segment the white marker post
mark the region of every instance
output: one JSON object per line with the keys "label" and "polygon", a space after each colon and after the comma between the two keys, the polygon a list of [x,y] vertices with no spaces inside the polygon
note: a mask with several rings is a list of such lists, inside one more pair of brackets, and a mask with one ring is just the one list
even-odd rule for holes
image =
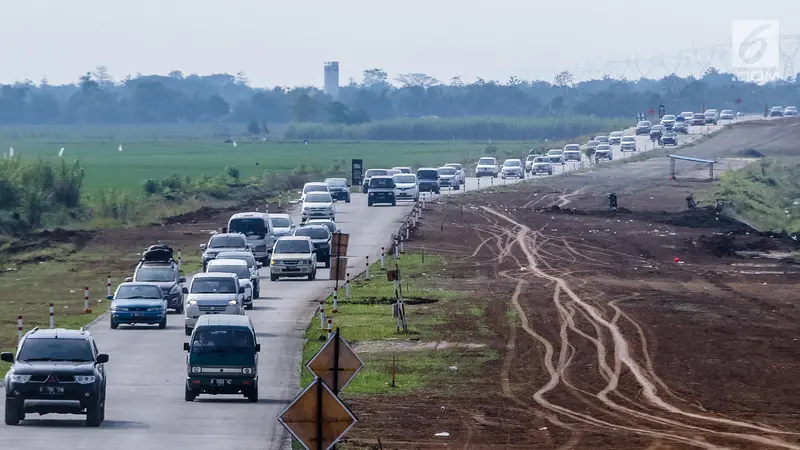
{"label": "white marker post", "polygon": [[381,251],[380,262],[381,270],[384,270],[385,268],[385,248],[383,247],[381,247]]}
{"label": "white marker post", "polygon": [[179,271],[182,270],[182,254],[180,249],[178,249],[178,267]]}
{"label": "white marker post", "polygon": [[394,242],[394,257],[395,259],[399,259],[399,235],[395,237]]}
{"label": "white marker post", "polygon": [[400,237],[399,235],[400,248],[400,252],[403,253],[404,253],[404,240],[402,234]]}
{"label": "white marker post", "polygon": [[345,289],[346,291],[346,298],[349,299],[350,299],[351,296],[350,291],[350,275],[348,272],[346,275]]}
{"label": "white marker post", "polygon": [[84,294],[84,313],[90,313],[92,312],[89,305],[89,287],[85,287]]}
{"label": "white marker post", "polygon": [[107,277],[107,296],[112,296],[112,292],[111,277],[109,274]]}
{"label": "white marker post", "polygon": [[49,321],[50,329],[54,329],[55,328],[54,309],[54,304],[50,302],[49,309]]}
{"label": "white marker post", "polygon": [[21,342],[23,335],[23,316],[19,314],[18,319],[18,342]]}
{"label": "white marker post", "polygon": [[328,319],[327,322],[327,336],[329,340],[332,337],[333,333],[332,323],[332,319]]}
{"label": "white marker post", "polygon": [[369,280],[369,258],[370,257],[366,256],[366,267],[365,276],[365,280]]}
{"label": "white marker post", "polygon": [[324,305],[324,301],[320,301],[319,311],[320,319],[321,329],[325,329],[325,318]]}
{"label": "white marker post", "polygon": [[338,288],[334,288],[333,295],[333,304],[332,313],[334,314],[338,313]]}

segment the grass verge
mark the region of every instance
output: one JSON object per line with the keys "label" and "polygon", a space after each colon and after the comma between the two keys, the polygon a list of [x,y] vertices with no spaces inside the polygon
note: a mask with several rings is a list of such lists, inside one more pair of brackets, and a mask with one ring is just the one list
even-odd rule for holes
{"label": "grass verge", "polygon": [[[459,340],[458,329],[483,329],[483,308],[468,300],[469,294],[443,285],[439,282],[448,265],[441,256],[417,253],[404,253],[398,261],[409,332],[398,332],[391,305],[394,297],[394,283],[387,280],[386,271],[380,270],[380,262],[370,268],[370,280],[359,279],[351,284],[351,299],[345,298],[345,289],[340,289],[337,314],[332,314],[332,297],[326,299],[325,309],[333,320],[333,326],[339,328],[342,335],[354,348],[365,363],[365,367],[344,391],[343,397],[361,395],[391,395],[426,389],[436,389],[440,395],[457,385],[462,390],[469,379],[487,363],[497,357],[496,353],[474,344],[471,348],[450,344]],[[307,328],[301,372],[301,384],[306,387],[313,379],[313,375],[304,367],[325,342],[326,334],[321,328],[318,313]],[[387,268],[394,268],[394,258],[386,258]],[[474,326],[464,327],[463,322],[471,322]],[[440,344],[438,349],[433,349],[436,343]]]}
{"label": "grass verge", "polygon": [[701,195],[701,200],[711,203],[717,198],[724,199],[726,210],[757,229],[765,231],[777,231],[793,233],[800,232],[800,158],[794,157],[784,158],[763,158],[759,162],[738,170],[722,174],[720,182],[716,184],[713,190]]}

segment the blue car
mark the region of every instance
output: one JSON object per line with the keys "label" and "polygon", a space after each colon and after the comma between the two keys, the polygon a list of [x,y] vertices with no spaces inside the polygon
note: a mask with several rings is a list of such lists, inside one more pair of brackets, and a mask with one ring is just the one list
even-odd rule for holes
{"label": "blue car", "polygon": [[114,295],[107,298],[112,301],[110,309],[110,325],[111,329],[117,329],[120,324],[129,325],[142,324],[157,325],[161,329],[166,328],[167,320],[167,300],[161,288],[156,283],[138,282],[127,282],[119,285]]}

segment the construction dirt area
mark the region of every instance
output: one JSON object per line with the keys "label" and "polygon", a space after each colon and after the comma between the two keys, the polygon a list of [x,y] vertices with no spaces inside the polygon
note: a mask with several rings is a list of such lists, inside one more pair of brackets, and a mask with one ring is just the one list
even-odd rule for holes
{"label": "construction dirt area", "polygon": [[[406,248],[444,255],[448,260],[447,274],[474,292],[465,294],[484,305],[489,334],[474,333],[470,341],[486,345],[500,354],[469,387],[442,395],[431,389],[412,395],[353,399],[351,406],[362,421],[350,434],[351,444],[388,448],[677,449],[800,449],[800,268],[792,257],[800,245],[790,237],[761,234],[702,205],[689,212],[683,199],[697,185],[685,180],[670,181],[667,158],[656,158],[581,175],[551,178],[498,192],[452,196],[427,208],[420,228],[414,232]],[[732,130],[680,153],[689,156],[718,158],[790,153],[789,147],[798,151],[798,140],[772,140],[768,145],[759,133],[772,135],[766,123]],[[619,194],[619,210],[612,212],[605,203],[607,192]],[[464,339],[464,324],[453,322],[441,326]]]}

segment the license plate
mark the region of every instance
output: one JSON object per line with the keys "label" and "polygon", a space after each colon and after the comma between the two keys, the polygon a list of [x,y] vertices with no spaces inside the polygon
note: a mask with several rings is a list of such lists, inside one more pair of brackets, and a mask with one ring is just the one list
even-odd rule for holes
{"label": "license plate", "polygon": [[145,314],[139,312],[135,312],[131,314],[133,315],[131,316],[136,317],[141,317]]}
{"label": "license plate", "polygon": [[59,395],[64,394],[64,388],[62,387],[44,386],[40,388],[40,393],[51,395]]}
{"label": "license plate", "polygon": [[231,380],[229,379],[212,379],[211,381],[211,385],[219,386],[223,386],[227,384],[231,384]]}

